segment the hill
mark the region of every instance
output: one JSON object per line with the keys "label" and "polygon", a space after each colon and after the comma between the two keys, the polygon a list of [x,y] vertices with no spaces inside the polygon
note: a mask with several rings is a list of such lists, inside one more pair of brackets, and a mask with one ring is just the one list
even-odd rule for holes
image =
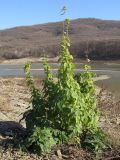
{"label": "hill", "polygon": [[[89,18],[87,19],[80,19],[72,20],[70,24],[70,30],[69,32],[71,40],[72,45],[71,46],[71,52],[73,53],[75,58],[85,58],[85,55],[87,51],[88,53],[90,58],[97,60],[112,59],[110,60],[120,59],[120,21],[104,20]],[[4,30],[0,30],[0,58],[11,59],[15,58],[32,57],[38,57],[42,56],[46,54],[50,57],[55,57],[58,55],[59,51],[59,45],[62,33],[62,22],[59,22],[55,23],[50,23],[39,25],[27,26],[17,27],[9,29]]]}

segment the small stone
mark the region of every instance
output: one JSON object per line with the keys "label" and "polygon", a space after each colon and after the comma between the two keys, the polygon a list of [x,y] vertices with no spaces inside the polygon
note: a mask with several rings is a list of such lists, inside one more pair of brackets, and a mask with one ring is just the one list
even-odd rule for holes
{"label": "small stone", "polygon": [[119,125],[120,125],[120,118],[117,118],[116,120],[116,124]]}
{"label": "small stone", "polygon": [[57,156],[61,159],[62,159],[62,155],[60,150],[57,150]]}

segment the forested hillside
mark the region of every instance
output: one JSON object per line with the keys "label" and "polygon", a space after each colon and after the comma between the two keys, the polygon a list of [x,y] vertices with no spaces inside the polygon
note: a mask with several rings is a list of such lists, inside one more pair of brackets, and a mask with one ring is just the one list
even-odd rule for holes
{"label": "forested hillside", "polygon": [[[85,58],[86,51],[88,53],[90,58],[98,60],[110,59],[111,60],[120,59],[120,21],[113,21],[94,19],[90,18],[88,19],[80,19],[72,20],[71,23],[70,27],[70,31],[69,31],[72,44],[71,51],[74,55],[75,58]],[[0,31],[0,56],[1,58],[10,59],[16,58],[31,57],[38,57],[42,56],[46,54],[50,57],[55,57],[58,55],[59,51],[59,44],[61,37],[62,31],[63,31],[61,22],[57,22],[59,23],[48,23],[46,24],[29,26],[17,27]]]}

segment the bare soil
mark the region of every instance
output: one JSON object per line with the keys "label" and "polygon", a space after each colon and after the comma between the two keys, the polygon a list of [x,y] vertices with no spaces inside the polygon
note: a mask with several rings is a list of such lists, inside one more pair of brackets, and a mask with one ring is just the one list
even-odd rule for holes
{"label": "bare soil", "polygon": [[[0,81],[0,114],[0,135],[1,133],[0,140],[0,159],[3,160],[7,159],[8,160],[38,160],[36,159],[52,160],[69,159],[74,160],[72,159],[79,160],[86,160],[95,159],[94,155],[93,155],[87,151],[74,146],[56,146],[51,153],[51,154],[40,157],[37,156],[29,153],[25,153],[19,150],[8,147],[8,143],[9,145],[14,142],[13,141],[14,132],[19,131],[23,131],[25,126],[24,120],[21,125],[20,123],[19,125],[19,121],[22,117],[22,113],[24,113],[27,109],[30,103],[30,93],[24,78],[2,78],[1,76]],[[110,138],[110,142],[113,147],[108,152],[108,150],[101,156],[103,157],[97,157],[98,159],[109,160],[116,159],[120,160],[120,102],[115,102],[113,96],[105,90],[101,90],[101,91],[98,96],[98,106],[101,112],[101,116],[99,124],[106,132]],[[39,88],[41,85],[41,80],[35,80]]]}

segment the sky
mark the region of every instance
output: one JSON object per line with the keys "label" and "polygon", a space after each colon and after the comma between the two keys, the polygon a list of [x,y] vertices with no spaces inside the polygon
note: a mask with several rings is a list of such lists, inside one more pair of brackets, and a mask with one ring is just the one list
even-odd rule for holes
{"label": "sky", "polygon": [[[36,24],[40,24],[50,22],[62,21],[66,17],[71,19],[82,18],[96,18],[110,20],[120,20],[120,0],[0,0],[0,29],[4,29],[19,26],[23,26]],[[61,8],[65,5],[66,5],[68,9],[66,15],[62,16],[61,17],[60,12]]]}

